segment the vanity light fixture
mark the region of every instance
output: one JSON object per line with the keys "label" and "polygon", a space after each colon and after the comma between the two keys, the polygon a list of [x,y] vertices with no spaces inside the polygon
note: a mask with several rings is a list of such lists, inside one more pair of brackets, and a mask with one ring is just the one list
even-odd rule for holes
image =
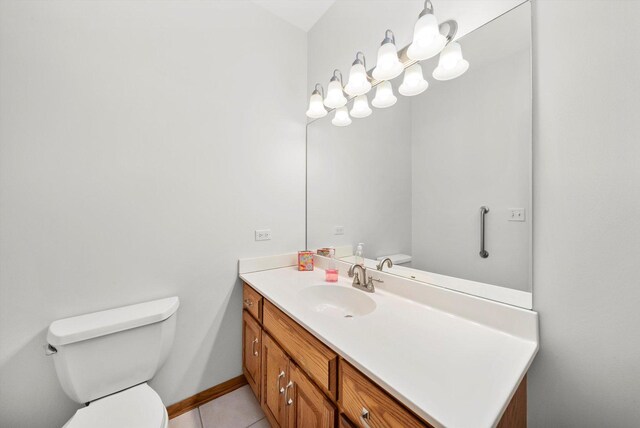
{"label": "vanity light fixture", "polygon": [[457,31],[457,23],[454,21],[447,21],[441,25],[441,33],[443,30],[448,33],[446,36],[448,43],[447,45],[440,54],[438,66],[433,72],[433,77],[437,80],[444,81],[453,79],[458,77],[465,73],[469,67],[469,63],[463,58],[460,44],[452,41]]}
{"label": "vanity light fixture", "polygon": [[363,94],[356,97],[354,100],[353,106],[350,112],[352,117],[357,118],[364,118],[369,116],[372,114],[372,110],[368,104],[368,99],[366,94]]}
{"label": "vanity light fixture", "polygon": [[403,65],[399,60],[393,32],[390,30],[386,30],[384,39],[378,51],[377,62],[376,66],[372,74],[373,78],[380,81],[390,80],[401,74],[403,70]]}
{"label": "vanity light fixture", "polygon": [[405,70],[403,82],[398,89],[399,93],[405,96],[415,96],[425,91],[429,86],[428,82],[424,79],[421,65],[419,63],[415,63]]}
{"label": "vanity light fixture", "polygon": [[352,121],[350,117],[346,106],[343,106],[336,109],[334,117],[332,120],[333,125],[342,127],[350,125]]}
{"label": "vanity light fixture", "polygon": [[446,37],[440,33],[440,31],[437,20],[434,14],[433,6],[431,0],[425,0],[424,7],[414,28],[413,40],[407,51],[407,56],[411,59],[416,61],[429,59],[440,53],[447,43]]}
{"label": "vanity light fixture", "polygon": [[308,111],[307,109],[306,114],[309,118],[317,119],[321,118],[327,115],[327,112],[323,104],[323,99],[324,91],[322,86],[317,82],[310,98]]}
{"label": "vanity light fixture", "polygon": [[[355,96],[363,95],[370,91],[371,87],[366,70],[366,59],[364,54],[360,51],[356,53],[356,58],[353,63],[350,72],[348,81],[344,88],[344,90],[348,95]],[[358,58],[361,54],[362,59]]]}
{"label": "vanity light fixture", "polygon": [[323,104],[329,108],[337,108],[345,106],[347,102],[347,100],[343,93],[342,75],[340,71],[337,69],[335,69],[332,77],[329,83],[326,97]]}
{"label": "vanity light fixture", "polygon": [[377,108],[385,108],[393,106],[397,101],[397,97],[394,95],[392,86],[389,81],[382,81],[376,88],[376,93],[375,97],[372,101],[372,105]]}

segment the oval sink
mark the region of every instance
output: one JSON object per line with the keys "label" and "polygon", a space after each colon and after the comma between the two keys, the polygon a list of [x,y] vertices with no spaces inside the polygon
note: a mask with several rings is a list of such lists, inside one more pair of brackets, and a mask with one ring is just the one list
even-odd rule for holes
{"label": "oval sink", "polygon": [[299,291],[299,295],[310,309],[316,312],[335,317],[345,317],[347,318],[369,314],[376,308],[376,302],[363,292],[355,289],[329,285],[320,285],[306,288]]}

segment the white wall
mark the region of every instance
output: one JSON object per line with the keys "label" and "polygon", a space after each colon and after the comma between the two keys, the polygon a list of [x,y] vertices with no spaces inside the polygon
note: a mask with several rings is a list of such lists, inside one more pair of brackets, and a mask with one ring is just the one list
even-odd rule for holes
{"label": "white wall", "polygon": [[[242,1],[159,1],[155,2],[1,1],[0,12],[0,427],[60,427],[77,408],[59,388],[52,361],[42,353],[48,324],[58,318],[174,295],[181,298],[175,347],[167,363],[151,383],[168,405],[241,373],[241,290],[237,270],[237,258],[295,250],[304,246],[304,152],[306,85],[306,34],[251,3]],[[270,227],[274,236],[271,242],[254,242],[253,230]]]}
{"label": "white wall", "polygon": [[[308,247],[312,249],[327,246],[351,245],[354,249],[359,242],[364,242],[365,256],[373,259],[383,255],[411,252],[411,240],[411,105],[408,100],[400,98],[393,108],[375,110],[369,118],[353,119],[349,127],[337,127],[331,124],[332,113],[308,126],[307,137],[308,154],[307,167],[307,231]],[[335,235],[335,226],[344,226],[344,235]]]}
{"label": "white wall", "polygon": [[[640,2],[623,0],[585,2],[547,0],[534,2],[534,307],[541,315],[541,350],[530,372],[529,382],[530,427],[637,427],[640,420],[640,283],[639,279],[640,243],[640,60],[638,53]],[[595,21],[602,29],[615,29],[615,35],[608,39],[593,31]]]}

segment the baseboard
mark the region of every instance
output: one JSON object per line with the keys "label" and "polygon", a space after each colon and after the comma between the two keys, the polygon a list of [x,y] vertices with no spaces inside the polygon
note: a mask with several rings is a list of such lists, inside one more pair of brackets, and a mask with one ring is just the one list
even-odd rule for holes
{"label": "baseboard", "polygon": [[243,374],[220,384],[207,389],[167,407],[169,419],[174,418],[212,400],[235,390],[247,384],[247,381]]}

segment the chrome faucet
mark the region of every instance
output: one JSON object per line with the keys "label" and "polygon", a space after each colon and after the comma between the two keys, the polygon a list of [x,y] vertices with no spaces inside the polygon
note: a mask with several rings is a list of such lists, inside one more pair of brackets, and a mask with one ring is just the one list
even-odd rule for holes
{"label": "chrome faucet", "polygon": [[393,267],[393,263],[391,259],[389,257],[385,257],[380,263],[378,263],[376,267],[378,271],[383,271],[384,266],[386,262],[386,264],[388,268],[392,268]]}
{"label": "chrome faucet", "polygon": [[[349,268],[348,275],[354,278],[352,286],[367,292],[375,293],[375,288],[373,283],[373,279],[370,275],[367,279],[366,268],[359,264],[354,264]],[[362,277],[360,275],[358,271],[359,270],[361,271]]]}

